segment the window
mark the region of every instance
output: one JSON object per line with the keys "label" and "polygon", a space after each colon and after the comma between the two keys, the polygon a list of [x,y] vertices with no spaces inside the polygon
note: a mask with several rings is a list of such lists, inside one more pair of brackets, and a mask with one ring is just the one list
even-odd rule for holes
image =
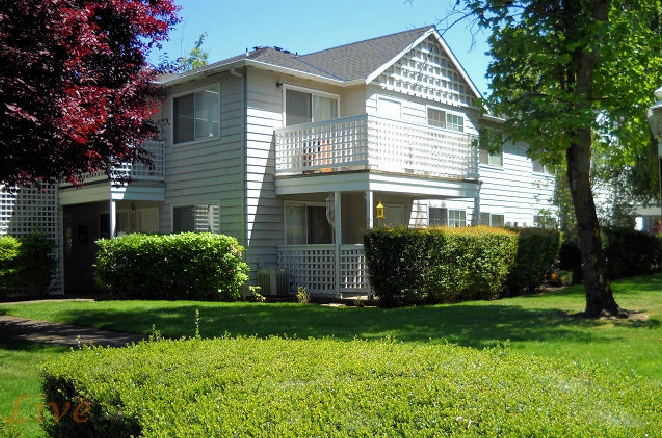
{"label": "window", "polygon": [[500,146],[498,151],[494,152],[488,152],[491,141],[492,141],[493,135],[490,131],[481,131],[479,138],[479,164],[486,165],[498,167],[503,167],[503,150],[501,146]]}
{"label": "window", "polygon": [[532,160],[532,171],[535,173],[543,173],[550,174],[552,173],[548,166],[544,165],[538,161],[533,159]]}
{"label": "window", "polygon": [[433,108],[428,108],[427,115],[428,123],[429,125],[438,127],[458,132],[463,132],[463,117],[459,115],[447,113],[445,111]]}
{"label": "window", "polygon": [[462,210],[451,210],[444,208],[435,208],[431,207],[428,212],[429,218],[428,222],[430,226],[446,226],[455,227],[466,226],[466,211]]}
{"label": "window", "polygon": [[555,218],[551,216],[545,215],[534,215],[533,221],[535,226],[539,228],[552,229],[557,229],[557,223]]}
{"label": "window", "polygon": [[286,89],[286,101],[285,105],[286,111],[286,126],[303,123],[326,120],[337,118],[338,114],[338,98],[330,95],[326,95],[292,89]]}
{"label": "window", "polygon": [[504,227],[505,222],[504,219],[504,215],[500,214],[480,213],[480,223],[483,225],[487,225],[495,227]]}
{"label": "window", "polygon": [[183,232],[188,231],[220,233],[220,210],[218,205],[214,204],[197,204],[191,205],[173,207],[173,232]]}
{"label": "window", "polygon": [[220,137],[220,90],[218,84],[198,91],[173,98],[173,144],[177,144],[187,142],[217,137]]}
{"label": "window", "polygon": [[303,244],[328,244],[333,243],[333,231],[326,217],[326,206],[321,205],[287,204],[285,214],[286,244],[290,245]]}

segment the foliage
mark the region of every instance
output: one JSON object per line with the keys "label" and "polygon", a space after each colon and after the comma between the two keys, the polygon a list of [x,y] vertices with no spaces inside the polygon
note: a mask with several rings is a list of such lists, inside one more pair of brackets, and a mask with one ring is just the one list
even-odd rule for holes
{"label": "foliage", "polygon": [[21,292],[31,296],[38,296],[47,292],[50,285],[51,276],[55,261],[51,253],[56,245],[45,235],[37,234],[18,239],[8,236],[0,236],[0,298],[11,292]]}
{"label": "foliage", "polygon": [[519,234],[518,250],[514,265],[509,274],[507,284],[509,295],[518,295],[523,290],[532,292],[542,284],[546,274],[551,270],[557,258],[560,240],[560,234],[556,230],[537,228],[519,228],[510,230],[515,231]]}
{"label": "foliage", "polygon": [[481,226],[466,228],[454,228],[444,227],[423,229],[395,228],[381,228],[368,231],[364,238],[365,248],[371,284],[379,299],[379,305],[387,307],[425,302],[451,302],[475,299],[494,299],[500,295],[517,252],[517,234],[501,229]]}
{"label": "foliage", "polygon": [[143,142],[158,135],[158,127],[151,118],[159,108],[158,94],[151,82],[157,73],[148,69],[146,54],[154,44],[159,45],[167,36],[168,30],[178,21],[177,8],[171,0],[64,0],[56,1],[30,0],[2,1],[0,8],[0,105],[0,180],[10,187],[41,179],[50,180],[67,179],[73,183],[80,184],[82,173],[101,169],[110,174],[114,163],[138,160],[150,162],[147,152],[142,146]]}
{"label": "foliage", "polygon": [[653,103],[653,93],[662,81],[662,38],[659,1],[642,0],[592,0],[572,2],[560,2],[556,0],[464,0],[456,3],[466,5],[468,15],[474,16],[480,26],[490,30],[490,54],[494,60],[488,67],[487,75],[491,80],[492,93],[485,102],[490,111],[504,117],[505,121],[500,127],[506,140],[528,144],[530,157],[555,168],[564,163],[572,196],[582,253],[583,277],[586,293],[586,315],[597,316],[604,310],[615,315],[620,311],[607,286],[606,266],[600,240],[600,226],[590,188],[590,167],[595,138],[600,137],[598,155],[607,157],[611,167],[621,169],[632,164],[649,144],[650,133],[644,110]]}
{"label": "foliage", "polygon": [[164,235],[133,234],[106,240],[96,241],[100,248],[97,253],[95,275],[99,284],[107,288],[114,296],[121,297],[161,299],[198,299],[202,300],[237,299],[241,287],[247,279],[248,266],[243,262],[241,254],[244,248],[240,246],[235,238],[209,233],[187,233]]}
{"label": "foliage", "polygon": [[190,53],[187,57],[183,57],[179,59],[180,69],[186,71],[207,65],[208,61],[208,53],[204,51],[202,47],[204,42],[208,35],[205,30],[199,37]]}
{"label": "foliage", "polygon": [[628,277],[662,271],[662,238],[645,232],[623,227],[608,227],[603,229],[604,236],[605,252],[607,256],[610,279]]}
{"label": "foliage", "polygon": [[296,295],[297,302],[300,303],[309,303],[311,298],[309,293],[308,293],[304,287],[298,287]]}
{"label": "foliage", "polygon": [[622,369],[567,360],[528,356],[503,346],[480,351],[456,346],[419,343],[402,344],[390,338],[375,342],[354,340],[342,344],[333,340],[223,336],[214,340],[186,340],[143,343],[122,349],[91,348],[67,353],[43,366],[43,389],[47,399],[61,406],[70,401],[72,408],[89,402],[90,413],[77,423],[73,415],[64,415],[58,423],[45,411],[45,425],[52,436],[103,437],[130,436],[158,437],[259,436],[580,436],[641,436],[655,432],[662,418],[658,402],[660,384]]}
{"label": "foliage", "polygon": [[7,292],[13,290],[14,274],[17,264],[16,260],[20,253],[21,243],[16,239],[10,236],[0,236],[0,298],[3,298]]}

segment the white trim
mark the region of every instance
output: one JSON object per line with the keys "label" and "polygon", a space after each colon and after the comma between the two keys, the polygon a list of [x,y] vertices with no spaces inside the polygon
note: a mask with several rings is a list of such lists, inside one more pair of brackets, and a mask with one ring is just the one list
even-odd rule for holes
{"label": "white trim", "polygon": [[[170,95],[168,102],[170,113],[170,118],[171,120],[169,124],[170,136],[170,145],[176,147],[184,146],[206,142],[212,140],[216,140],[220,139],[222,132],[221,128],[222,120],[221,122],[222,104],[221,99],[222,85],[220,81],[208,85]],[[174,99],[192,94],[194,95],[199,92],[211,89],[215,87],[218,92],[218,102],[219,132],[218,136],[211,137],[183,142],[175,143],[174,134],[174,122],[175,118],[174,109]]]}
{"label": "white trim", "polygon": [[380,74],[389,68],[405,55],[413,48],[421,43],[430,36],[432,35],[447,53],[452,65],[457,69],[464,81],[465,81],[476,98],[481,98],[481,95],[475,85],[457,59],[443,38],[432,26],[429,30],[424,33],[417,39],[413,42],[409,44],[398,54],[367,76],[365,84],[369,84],[379,77]]}
{"label": "white trim", "polygon": [[[290,90],[305,93],[309,93],[312,95],[316,95],[336,100],[336,114],[334,118],[338,118],[340,110],[340,95],[312,88],[303,87],[287,84],[283,84],[282,89],[282,126],[285,127],[287,126],[287,113],[286,115],[287,103],[286,99],[287,91]],[[312,122],[316,122],[314,119]]]}

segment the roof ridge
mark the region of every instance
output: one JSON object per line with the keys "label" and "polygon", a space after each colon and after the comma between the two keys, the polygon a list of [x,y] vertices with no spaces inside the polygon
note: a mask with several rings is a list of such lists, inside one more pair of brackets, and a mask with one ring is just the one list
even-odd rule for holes
{"label": "roof ridge", "polygon": [[411,33],[418,32],[421,34],[431,29],[437,29],[432,25],[428,25],[428,26],[397,32],[391,34],[374,37],[335,46],[326,48],[315,52],[304,54],[305,55],[298,54],[297,57],[304,57],[319,54],[324,52],[333,50],[349,46],[355,45],[362,44],[372,41],[379,40],[400,35],[407,33]]}

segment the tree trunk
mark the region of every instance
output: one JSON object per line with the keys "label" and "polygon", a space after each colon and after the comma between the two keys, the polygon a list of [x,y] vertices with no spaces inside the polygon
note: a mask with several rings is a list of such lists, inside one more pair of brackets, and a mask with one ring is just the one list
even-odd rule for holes
{"label": "tree trunk", "polygon": [[614,299],[608,282],[606,261],[602,247],[599,222],[590,186],[589,172],[590,166],[590,130],[581,130],[576,136],[571,146],[566,152],[567,174],[574,205],[577,225],[577,230],[579,235],[583,277],[586,301],[585,316],[591,318],[600,317],[604,311],[614,316],[619,316],[620,310]]}

